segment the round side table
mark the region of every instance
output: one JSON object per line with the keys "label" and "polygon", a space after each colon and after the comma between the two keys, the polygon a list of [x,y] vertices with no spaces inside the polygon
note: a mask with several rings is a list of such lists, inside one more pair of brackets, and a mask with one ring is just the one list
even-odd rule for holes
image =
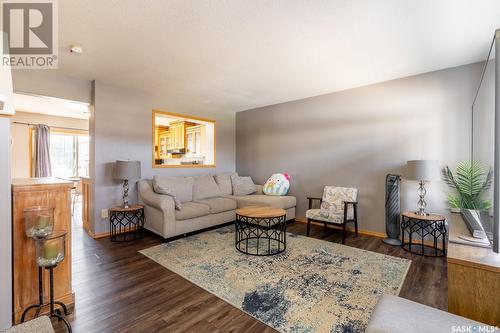
{"label": "round side table", "polygon": [[235,231],[235,246],[238,251],[248,255],[265,256],[275,255],[283,252],[286,248],[286,213],[283,209],[271,207],[259,207],[258,206],[241,208],[236,210]]}
{"label": "round side table", "polygon": [[110,209],[110,240],[114,242],[121,242],[139,239],[143,237],[144,217],[144,207],[141,205],[133,205],[127,208],[121,207],[115,207]]}
{"label": "round side table", "polygon": [[[418,255],[436,257],[446,256],[446,240],[447,230],[444,216],[436,214],[422,215],[417,214],[414,212],[403,212],[401,219],[402,243],[402,248],[407,251]],[[425,236],[432,236],[431,243],[425,240]],[[404,240],[406,235],[408,235],[408,241]],[[439,247],[439,243],[441,243],[441,247]]]}

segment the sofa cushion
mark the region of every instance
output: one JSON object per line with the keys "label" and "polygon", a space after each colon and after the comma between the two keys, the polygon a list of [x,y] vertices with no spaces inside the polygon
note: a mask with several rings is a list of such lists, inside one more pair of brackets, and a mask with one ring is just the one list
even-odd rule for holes
{"label": "sofa cushion", "polygon": [[175,212],[175,216],[176,220],[185,220],[199,217],[209,215],[210,213],[210,207],[207,205],[199,203],[193,202],[185,202],[187,203],[183,203],[182,207],[180,210],[176,210]]}
{"label": "sofa cushion", "polygon": [[231,198],[236,200],[238,209],[239,208],[250,206],[271,206],[279,208],[286,209],[291,208],[296,206],[296,198],[292,196],[269,196],[261,194],[254,194],[256,195],[236,196],[226,196],[227,198]]}
{"label": "sofa cushion", "polygon": [[344,219],[343,214],[336,214],[338,215],[330,214],[325,215],[327,216],[322,215],[322,213],[320,209],[310,209],[306,211],[306,218],[308,219],[327,222],[338,224],[342,224]]}
{"label": "sofa cushion", "polygon": [[193,198],[195,200],[210,198],[221,196],[221,192],[219,188],[212,175],[203,175],[201,176],[194,177]]}
{"label": "sofa cushion", "polygon": [[193,201],[193,185],[194,181],[192,177],[182,177],[160,176],[154,176],[153,181],[153,187],[154,191],[160,194],[165,194],[173,197],[175,201],[177,209],[181,209],[181,203]]}
{"label": "sofa cushion", "polygon": [[251,194],[256,192],[258,190],[257,189],[251,177],[244,177],[238,176],[237,174],[235,175],[231,175],[231,180],[233,192],[233,195],[238,196],[242,196]]}
{"label": "sofa cushion", "polygon": [[237,176],[237,173],[228,173],[224,174],[219,174],[214,176],[216,182],[219,187],[220,190],[222,195],[232,195],[233,193],[232,187],[231,176],[233,175]]}
{"label": "sofa cushion", "polygon": [[195,203],[200,203],[206,205],[210,207],[210,212],[211,214],[215,214],[227,211],[234,210],[237,208],[237,204],[235,200],[227,198],[219,197],[215,198],[212,198],[200,200],[196,200]]}

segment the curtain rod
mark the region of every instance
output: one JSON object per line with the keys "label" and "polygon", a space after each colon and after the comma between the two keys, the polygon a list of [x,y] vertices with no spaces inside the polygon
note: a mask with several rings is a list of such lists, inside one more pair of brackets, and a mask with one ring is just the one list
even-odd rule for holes
{"label": "curtain rod", "polygon": [[[88,130],[76,128],[65,127],[53,126],[48,126],[51,128],[62,129],[66,130],[79,131],[83,131],[88,132]],[[38,124],[35,124],[15,121],[12,123],[17,124],[30,126],[34,126]]]}

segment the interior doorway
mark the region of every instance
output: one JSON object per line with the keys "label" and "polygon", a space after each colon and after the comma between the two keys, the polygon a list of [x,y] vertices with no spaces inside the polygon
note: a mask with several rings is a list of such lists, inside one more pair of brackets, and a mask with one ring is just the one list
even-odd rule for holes
{"label": "interior doorway", "polygon": [[14,93],[16,114],[11,118],[12,178],[31,178],[39,176],[39,166],[34,161],[37,148],[40,138],[36,138],[41,125],[47,129],[47,143],[49,160],[46,164],[50,172],[43,175],[70,181],[74,183],[71,193],[71,209],[73,234],[82,233],[89,229],[88,220],[88,195],[90,160],[89,111],[89,105],[85,103],[52,97],[21,93]]}

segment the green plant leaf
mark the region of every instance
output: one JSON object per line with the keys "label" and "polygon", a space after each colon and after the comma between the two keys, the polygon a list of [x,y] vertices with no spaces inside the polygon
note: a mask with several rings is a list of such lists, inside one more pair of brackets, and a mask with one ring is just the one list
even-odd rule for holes
{"label": "green plant leaf", "polygon": [[491,187],[493,174],[491,168],[487,168],[478,162],[476,161],[465,161],[458,164],[454,174],[447,166],[442,170],[443,178],[446,184],[452,188],[457,194],[449,194],[448,201],[451,207],[456,208],[463,208],[480,210],[489,209],[491,206],[491,202],[480,197],[482,194]]}

